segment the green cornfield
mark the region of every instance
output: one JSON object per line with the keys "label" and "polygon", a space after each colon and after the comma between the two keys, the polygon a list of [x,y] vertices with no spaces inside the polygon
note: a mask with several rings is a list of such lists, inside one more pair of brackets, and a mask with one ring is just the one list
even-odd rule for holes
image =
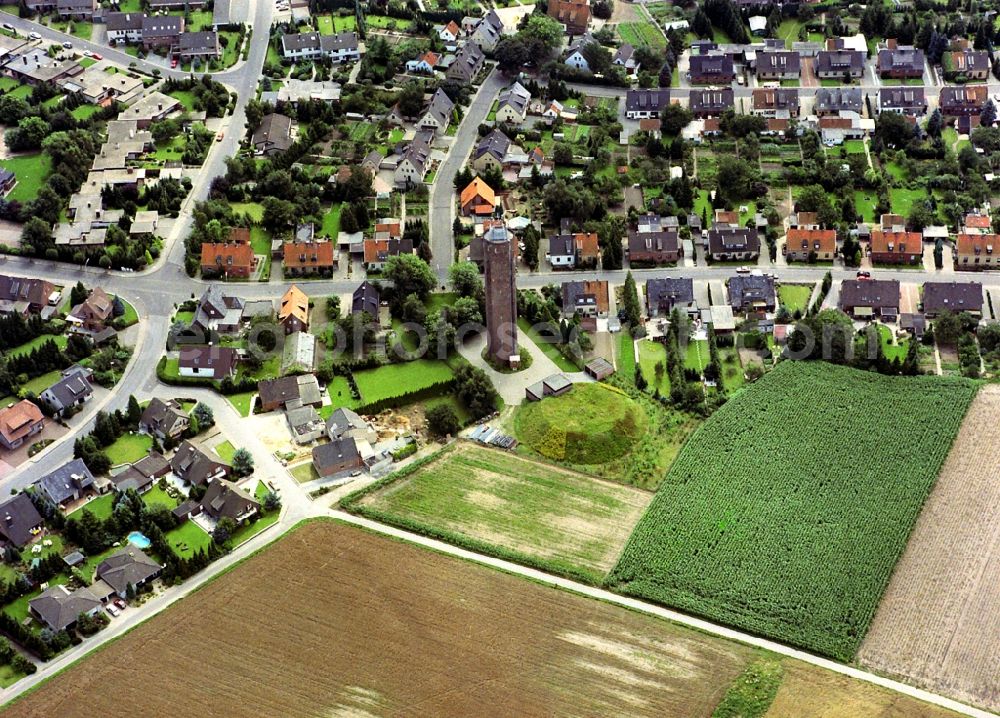
{"label": "green cornfield", "polygon": [[630,538],[607,583],[617,590],[845,661],[851,659],[864,636],[921,507],[938,475],[978,384],[960,378],[890,377],[824,363],[787,361],[726,404],[695,432],[664,479],[651,505]]}

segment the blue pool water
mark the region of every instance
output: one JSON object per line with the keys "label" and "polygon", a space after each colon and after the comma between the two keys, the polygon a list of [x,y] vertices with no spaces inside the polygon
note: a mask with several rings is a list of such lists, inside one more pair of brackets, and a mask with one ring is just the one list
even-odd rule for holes
{"label": "blue pool water", "polygon": [[128,534],[127,539],[128,543],[140,549],[147,549],[151,544],[151,540],[142,533],[138,531],[133,531]]}

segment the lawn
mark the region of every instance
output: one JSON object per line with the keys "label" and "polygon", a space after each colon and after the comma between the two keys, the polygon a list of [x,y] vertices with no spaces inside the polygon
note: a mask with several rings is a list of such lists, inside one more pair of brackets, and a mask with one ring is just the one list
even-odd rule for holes
{"label": "lawn", "polygon": [[571,372],[579,372],[581,368],[564,356],[550,339],[558,337],[559,331],[558,325],[554,327],[554,333],[536,330],[526,318],[520,316],[517,321],[518,328],[527,335],[530,340],[562,371]]}
{"label": "lawn", "polygon": [[187,559],[192,557],[198,549],[207,549],[211,541],[211,537],[193,521],[188,520],[166,533],[165,538],[178,557]]}
{"label": "lawn", "polygon": [[114,505],[115,494],[108,493],[90,501],[79,508],[70,513],[69,516],[76,516],[78,519],[82,514],[84,509],[88,510],[97,518],[102,520],[111,516]]}
{"label": "lawn", "polygon": [[[46,540],[52,542],[50,546],[43,546],[41,553],[37,554],[32,553],[31,547],[27,547],[21,551],[21,559],[22,563],[29,564],[33,558],[44,558],[53,554],[62,555],[64,551],[64,543],[62,537],[58,534],[49,534],[42,539],[42,543]],[[110,508],[106,511],[110,516]]]}
{"label": "lawn", "polygon": [[66,336],[62,335],[57,335],[43,334],[19,346],[9,350],[5,353],[9,357],[14,357],[29,353],[36,348],[50,340],[54,341],[61,351],[66,348],[68,340]]}
{"label": "lawn", "polygon": [[850,661],[862,641],[915,520],[947,454],[977,385],[955,377],[891,377],[819,362],[785,361],[718,409],[684,447],[628,543],[608,583],[617,590],[844,661]]}
{"label": "lawn", "polygon": [[520,440],[543,457],[575,465],[603,464],[624,457],[647,429],[647,418],[640,407],[625,393],[606,384],[575,384],[568,394],[522,405],[515,414],[515,432]]}
{"label": "lawn", "polygon": [[909,344],[908,339],[902,339],[895,343],[893,340],[893,332],[891,328],[882,324],[877,324],[880,340],[881,347],[884,355],[890,361],[897,359],[901,362],[905,360],[908,350]]}
{"label": "lawn", "polygon": [[271,513],[264,515],[255,522],[245,524],[236,530],[231,537],[231,543],[233,547],[239,546],[259,533],[277,522],[280,516],[280,511],[272,511]]}
{"label": "lawn", "polygon": [[12,685],[26,675],[17,671],[9,664],[0,665],[0,688],[6,688]]}
{"label": "lawn", "polygon": [[229,440],[227,440],[214,447],[214,451],[222,461],[228,464],[232,464],[235,448]]}
{"label": "lawn", "polygon": [[38,396],[46,389],[61,378],[61,373],[58,371],[52,371],[34,378],[23,384],[19,387],[26,393],[30,393]]}
{"label": "lawn", "polygon": [[[657,390],[661,396],[669,396],[670,388],[670,382],[666,370],[666,350],[663,344],[649,340],[642,340],[638,343],[639,351],[639,365],[650,392]],[[658,384],[656,380],[656,367],[658,363],[663,365],[664,370],[661,375]]]}
{"label": "lawn", "polygon": [[877,198],[874,192],[869,190],[855,190],[855,203],[857,211],[862,217],[865,223],[872,223],[876,220],[875,211],[875,207],[877,203]]}
{"label": "lawn", "polygon": [[777,289],[779,303],[785,307],[789,312],[793,314],[798,311],[804,314],[807,309],[809,300],[813,290],[813,285],[795,284],[780,284]]}
{"label": "lawn", "polygon": [[690,369],[701,373],[709,361],[709,349],[707,340],[690,340],[686,349],[684,363],[686,369]]}
{"label": "lawn", "polygon": [[267,281],[270,277],[272,258],[271,246],[272,242],[272,235],[266,230],[261,227],[254,226],[250,228],[251,238],[251,245],[255,255],[263,256],[262,267],[260,271],[260,277],[261,281]]}
{"label": "lawn", "polygon": [[300,483],[305,483],[320,478],[311,461],[306,461],[289,469],[289,473]]}
{"label": "lawn", "polygon": [[89,103],[78,106],[69,113],[76,119],[80,121],[83,121],[88,119],[102,109],[101,107]]}
{"label": "lawn", "polygon": [[170,496],[165,489],[160,488],[158,485],[154,484],[152,488],[143,495],[143,500],[147,506],[151,507],[155,505],[161,505],[171,509],[175,508],[178,504],[177,500]]}
{"label": "lawn", "polygon": [[386,365],[373,369],[358,371],[353,375],[361,396],[361,405],[396,397],[401,397],[428,389],[439,383],[453,379],[452,369],[444,361],[425,359],[419,359],[414,361]]}
{"label": "lawn", "polygon": [[842,146],[845,148],[848,154],[865,154],[864,140],[850,139],[852,140],[845,140]]}
{"label": "lawn", "polygon": [[139,318],[137,312],[133,305],[123,299],[122,302],[126,312],[120,317],[120,321],[123,326],[131,326],[139,322]]}
{"label": "lawn", "polygon": [[636,365],[633,339],[628,331],[622,331],[618,333],[617,342],[617,363],[616,367],[619,373],[629,381],[633,381],[635,374]]}
{"label": "lawn", "polygon": [[374,15],[369,15],[365,17],[365,22],[368,27],[374,28],[407,31],[412,27],[413,21],[408,19],[392,18],[386,16]]}
{"label": "lawn", "polygon": [[252,399],[256,394],[256,390],[248,392],[228,395],[226,398],[234,407],[242,417],[249,417],[252,407]]}
{"label": "lawn", "polygon": [[723,383],[724,388],[728,391],[733,391],[740,388],[745,384],[744,369],[738,350],[732,347],[720,347],[719,351],[722,363]]}
{"label": "lawn", "polygon": [[328,237],[332,240],[336,241],[340,230],[340,218],[342,210],[342,204],[336,204],[329,209],[323,216],[322,226],[320,230],[323,235]]}
{"label": "lawn", "polygon": [[152,447],[153,439],[149,435],[137,433],[125,433],[109,446],[105,450],[113,466],[132,463],[146,456]]}
{"label": "lawn", "polygon": [[264,208],[261,203],[251,202],[243,202],[239,203],[231,203],[230,206],[235,214],[242,214],[253,222],[258,223],[262,221],[263,217]]}
{"label": "lawn", "polygon": [[332,403],[329,408],[331,413],[334,409],[342,407],[355,408],[359,403],[353,398],[348,380],[345,376],[336,375],[331,380],[327,386],[328,393],[331,399]]}
{"label": "lawn", "polygon": [[490,554],[513,555],[550,571],[577,576],[598,584],[617,559],[631,526],[635,525],[652,496],[646,491],[601,480],[504,452],[466,443],[443,451],[433,460],[403,473],[393,484],[351,505],[362,514],[411,528],[416,524],[421,532],[475,546]]}
{"label": "lawn", "polygon": [[195,111],[196,107],[196,99],[194,93],[188,90],[175,90],[170,93],[170,95],[179,101],[186,111],[191,112]]}
{"label": "lawn", "polygon": [[799,40],[799,33],[803,25],[803,23],[797,19],[785,19],[780,22],[777,31],[777,37],[785,41],[786,47],[791,47],[792,43]]}
{"label": "lawn", "polygon": [[907,217],[911,215],[911,210],[915,203],[927,199],[927,193],[925,189],[916,189],[890,188],[889,193],[892,213],[901,215]]}
{"label": "lawn", "polygon": [[23,203],[33,200],[52,171],[52,165],[50,157],[42,152],[37,154],[14,157],[0,161],[0,166],[14,173],[18,179],[15,186],[5,199],[19,201]]}
{"label": "lawn", "polygon": [[620,23],[616,29],[623,42],[628,43],[636,47],[643,47],[662,48],[666,46],[666,39],[662,32],[654,25],[647,20],[636,22]]}

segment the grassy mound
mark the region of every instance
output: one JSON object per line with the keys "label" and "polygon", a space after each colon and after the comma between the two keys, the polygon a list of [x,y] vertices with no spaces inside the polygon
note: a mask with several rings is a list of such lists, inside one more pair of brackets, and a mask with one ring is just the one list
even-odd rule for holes
{"label": "grassy mound", "polygon": [[551,397],[521,407],[516,417],[515,428],[518,439],[543,456],[555,460],[581,465],[605,463],[624,456],[647,430],[647,417],[640,407],[628,396],[616,389],[602,384],[576,384],[571,392],[560,397]]}

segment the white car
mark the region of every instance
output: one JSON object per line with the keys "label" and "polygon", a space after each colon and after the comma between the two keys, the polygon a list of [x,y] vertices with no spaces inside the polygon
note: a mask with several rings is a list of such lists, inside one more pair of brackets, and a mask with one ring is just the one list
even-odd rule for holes
{"label": "white car", "polygon": [[62,47],[65,49],[72,49],[73,47],[72,43],[71,43],[67,41],[62,43]]}
{"label": "white car", "polygon": [[31,32],[28,37],[32,40],[41,40],[41,35],[37,32]]}
{"label": "white car", "polygon": [[86,57],[92,57],[93,53],[92,52],[88,50],[85,50],[81,53]]}
{"label": "white car", "polygon": [[113,617],[118,617],[121,612],[116,606],[109,604],[106,608],[107,612]]}

